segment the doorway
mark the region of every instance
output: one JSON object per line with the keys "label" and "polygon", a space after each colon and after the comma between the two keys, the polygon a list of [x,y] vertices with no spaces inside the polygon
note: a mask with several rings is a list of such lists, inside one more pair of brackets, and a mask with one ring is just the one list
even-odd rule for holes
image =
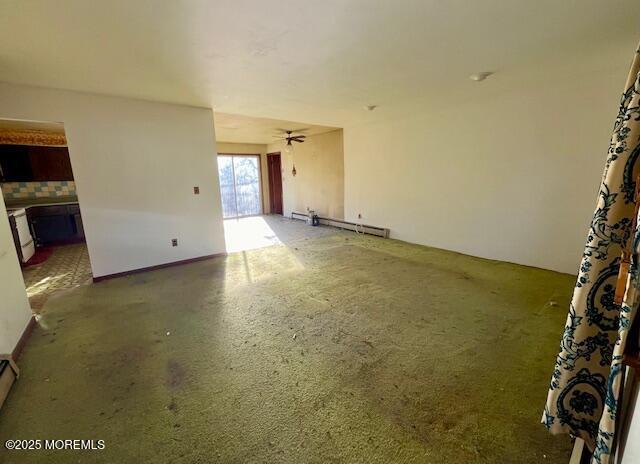
{"label": "doorway", "polygon": [[78,196],[63,123],[0,119],[0,185],[18,262],[21,268],[28,298],[33,312],[40,313],[49,297],[54,293],[90,283],[92,276]]}
{"label": "doorway", "polygon": [[235,154],[218,154],[218,166],[223,213],[224,219],[258,215],[262,214],[261,184],[260,155]]}
{"label": "doorway", "polygon": [[282,181],[281,160],[281,156],[280,152],[276,152],[267,154],[268,173],[269,179],[270,213],[283,215],[283,198]]}

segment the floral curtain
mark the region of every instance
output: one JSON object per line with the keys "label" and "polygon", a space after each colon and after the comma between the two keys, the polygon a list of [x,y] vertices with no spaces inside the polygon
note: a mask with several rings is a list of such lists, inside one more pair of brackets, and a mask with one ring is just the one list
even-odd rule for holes
{"label": "floral curtain", "polygon": [[640,171],[640,163],[636,162],[640,153],[640,49],[636,54],[627,81],[614,127],[595,212],[590,227],[577,281],[551,382],[542,422],[553,433],[569,433],[582,438],[593,453],[592,463],[605,464],[610,462],[624,368],[622,361],[628,332],[637,307],[638,271],[638,257],[640,236],[637,232],[636,179]]}

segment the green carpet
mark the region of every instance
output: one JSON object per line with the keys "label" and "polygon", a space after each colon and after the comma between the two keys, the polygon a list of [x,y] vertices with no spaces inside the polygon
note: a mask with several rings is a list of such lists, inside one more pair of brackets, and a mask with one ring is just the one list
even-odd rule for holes
{"label": "green carpet", "polygon": [[0,463],[442,463],[567,463],[571,446],[569,436],[553,437],[539,423],[575,277],[569,275],[476,258],[402,242],[335,231],[277,246],[85,286],[50,299],[20,362],[22,373],[0,414],[0,443],[8,439],[104,439],[103,451],[0,451]]}

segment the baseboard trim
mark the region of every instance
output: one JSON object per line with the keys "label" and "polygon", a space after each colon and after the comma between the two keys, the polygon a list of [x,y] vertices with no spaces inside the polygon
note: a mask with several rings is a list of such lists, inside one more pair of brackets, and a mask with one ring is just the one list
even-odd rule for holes
{"label": "baseboard trim", "polygon": [[32,315],[14,349],[13,350],[11,355],[14,361],[17,361],[20,357],[24,348],[26,345],[33,331],[36,326],[36,322],[35,315]]}
{"label": "baseboard trim", "polygon": [[98,283],[103,281],[135,274],[147,272],[166,268],[188,264],[200,261],[207,260],[219,257],[227,256],[227,252],[214,254],[167,263],[122,272],[95,277],[93,277],[93,282]]}

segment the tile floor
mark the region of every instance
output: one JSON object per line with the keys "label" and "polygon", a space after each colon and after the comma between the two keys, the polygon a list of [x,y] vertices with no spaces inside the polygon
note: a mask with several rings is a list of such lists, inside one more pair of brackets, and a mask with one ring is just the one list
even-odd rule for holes
{"label": "tile floor", "polygon": [[50,257],[43,263],[23,269],[23,275],[32,310],[37,313],[41,311],[48,298],[53,294],[62,290],[70,289],[91,282],[92,274],[86,244],[80,243],[55,247]]}

